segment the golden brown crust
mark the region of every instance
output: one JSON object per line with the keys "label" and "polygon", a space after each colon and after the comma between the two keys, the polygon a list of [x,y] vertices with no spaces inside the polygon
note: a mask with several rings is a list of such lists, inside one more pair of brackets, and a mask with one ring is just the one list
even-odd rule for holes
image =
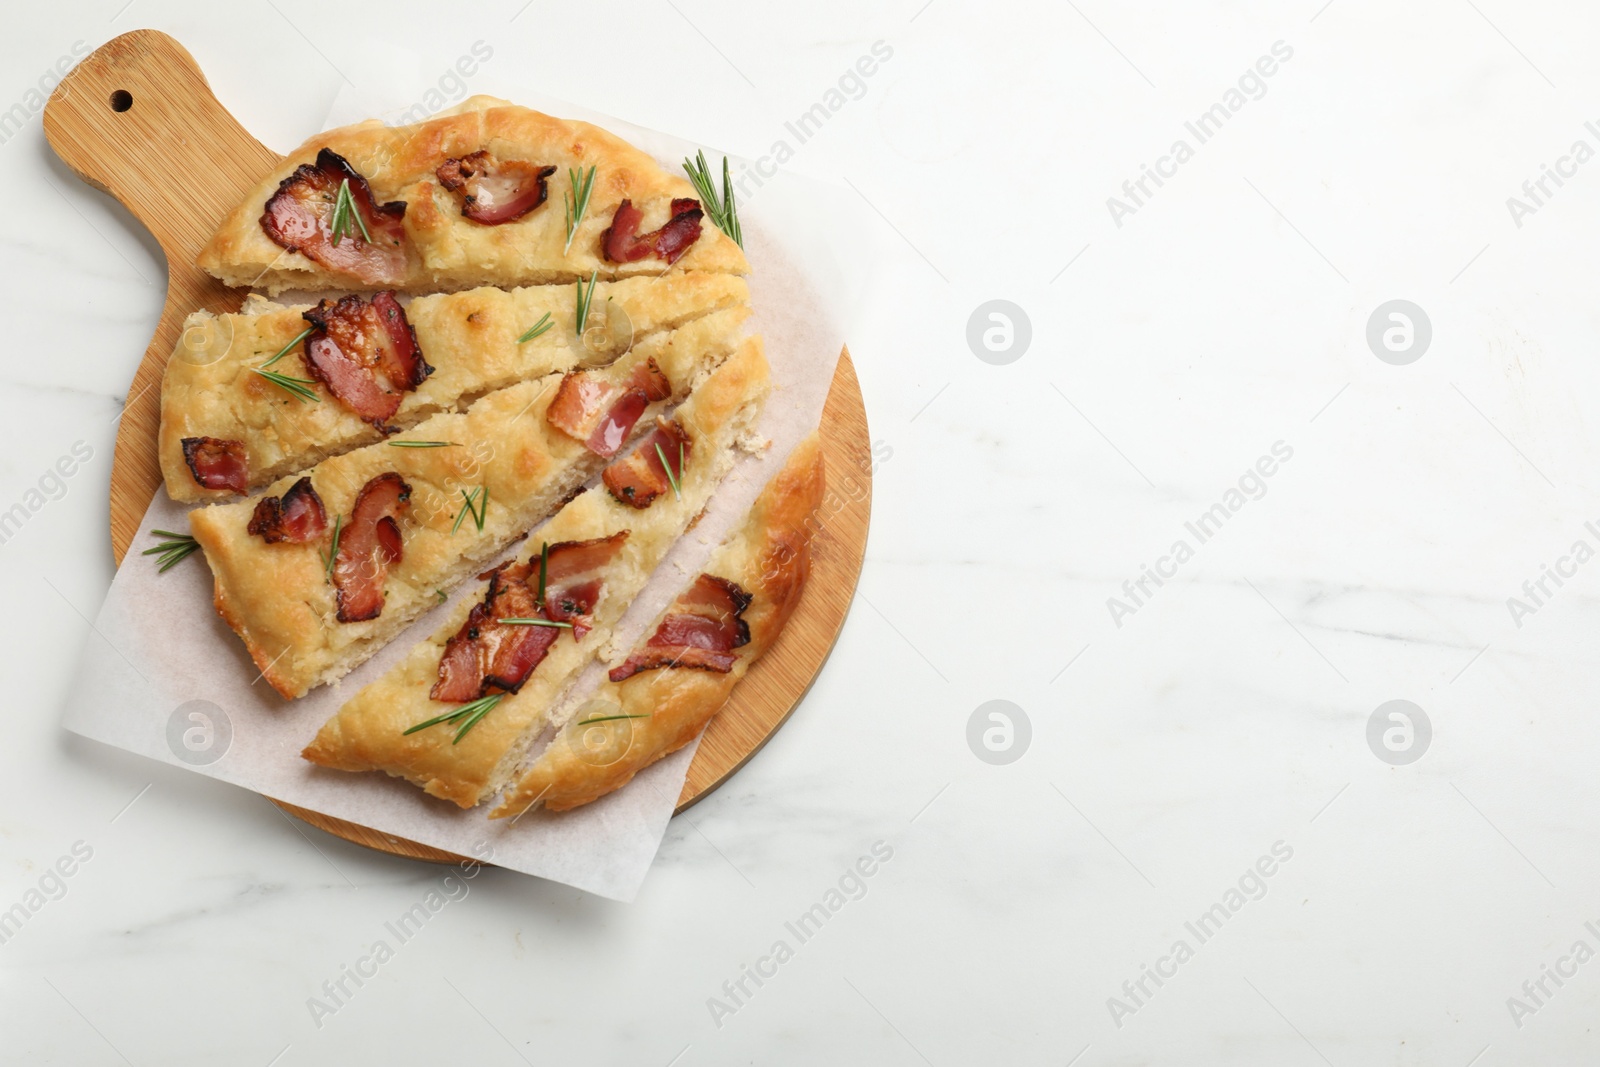
{"label": "golden brown crust", "polygon": [[[713,556],[705,572],[734,581],[753,596],[744,616],[751,637],[728,674],[684,668],[645,671],[618,683],[607,682],[556,737],[490,815],[495,818],[517,815],[536,803],[557,812],[586,804],[626,784],[641,770],[691,741],[723,706],[752,663],[773,645],[799,602],[809,570],[813,517],[823,495],[825,475],[820,439],[815,432],[796,448],[781,471],[761,494],[744,523]],[[606,720],[584,726],[584,719]]]}
{"label": "golden brown crust", "polygon": [[544,541],[583,540],[630,531],[619,558],[606,569],[605,587],[594,613],[595,628],[580,642],[563,635],[517,693],[508,695],[456,744],[448,727],[433,727],[407,736],[406,729],[456,707],[430,698],[444,646],[459,629],[478,597],[464,598],[432,634],[386,674],[357,693],[323,727],[302,754],[311,762],[346,771],[379,770],[405,777],[432,794],[466,807],[500,786],[518,760],[522,747],[538,736],[550,708],[572,675],[588,662],[663,555],[695,517],[732,462],[734,450],[753,421],[768,387],[768,368],[758,338],[750,338],[693,393],[676,415],[696,439],[696,457],[681,482],[681,497],[667,496],[643,512],[616,503],[604,491],[592,490],[571,503],[530,538],[524,560],[536,554]]}
{"label": "golden brown crust", "polygon": [[[404,557],[387,577],[388,600],[378,619],[337,623],[334,591],[326,579],[322,556],[332,536],[307,544],[269,544],[246,530],[260,496],[191,511],[189,524],[213,571],[217,611],[241,637],[269,684],[290,699],[348,673],[438,600],[435,590],[447,590],[471,575],[546,515],[604,464],[602,460],[546,422],[545,414],[559,379],[553,375],[491,393],[463,413],[438,413],[393,440],[454,441],[450,448],[406,448],[380,442],[321,462],[308,473],[330,516],[349,516],[356,494],[369,479],[393,470],[412,487],[410,512],[402,526]],[[707,318],[692,323],[679,334],[660,335],[660,343],[640,345],[603,373],[627,376],[638,360],[653,358],[666,370],[680,400],[696,378],[725,359],[733,339],[689,338]],[[482,531],[470,517],[457,526],[463,492],[487,487],[489,501]],[[296,477],[289,474],[260,495],[281,495]],[[671,397],[647,410],[652,416],[672,402]]]}
{"label": "golden brown crust", "polygon": [[[199,437],[241,441],[245,448],[252,490],[332,456],[381,439],[381,432],[314,382],[310,387],[320,402],[301,401],[254,371],[308,327],[301,309],[268,305],[271,310],[221,315],[199,312],[189,318],[163,376],[158,452],[168,494],[181,502],[228,499],[234,492],[199,486],[184,457],[183,439]],[[479,396],[546,373],[569,370],[591,354],[576,334],[574,289],[565,287],[487,288],[413,299],[406,310],[424,356],[435,370],[417,389],[406,394],[390,424],[404,429],[439,411],[455,410]],[[590,321],[597,325],[608,300],[625,312],[638,345],[719,312],[699,329],[735,329],[747,314],[748,288],[742,279],[729,275],[694,272],[596,285]],[[300,342],[270,370],[308,380]],[[553,326],[534,339],[518,341],[547,312]]]}
{"label": "golden brown crust", "polygon": [[[444,291],[488,284],[504,287],[572,281],[598,271],[603,278],[693,270],[741,274],[749,269],[740,247],[708,221],[695,244],[671,267],[657,256],[624,265],[604,261],[599,242],[621,200],[628,199],[645,211],[644,229],[655,229],[667,219],[672,198],[696,196],[688,180],[666,173],[650,156],[608,132],[584,122],[564,120],[480,95],[443,114],[413,126],[388,127],[376,120],[328,131],[311,138],[258,183],[223,223],[197,259],[200,267],[231,286],[260,286],[274,293],[287,289],[361,289],[350,276],[328,271],[299,252],[289,253],[268,238],[259,223],[265,204],[284,178],[326,146],[343,157],[369,182],[377,202],[405,200],[404,229],[415,251],[406,278],[396,287],[408,292]],[[557,166],[548,201],[521,218],[501,225],[483,225],[462,217],[459,197],[440,186],[435,170],[446,161],[486,148],[501,159]],[[568,169],[592,166],[598,167],[587,211],[568,249],[562,193],[568,188]]]}

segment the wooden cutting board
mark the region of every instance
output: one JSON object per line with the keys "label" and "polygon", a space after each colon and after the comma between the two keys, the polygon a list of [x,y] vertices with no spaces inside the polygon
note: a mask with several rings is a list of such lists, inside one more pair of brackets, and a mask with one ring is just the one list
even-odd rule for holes
{"label": "wooden cutting board", "polygon": [[[44,114],[44,131],[55,152],[85,181],[118,199],[156,237],[168,260],[168,293],[157,330],[134,374],[116,440],[110,498],[112,551],[119,565],[161,480],[157,460],[160,380],[186,316],[196,310],[237,310],[246,291],[228,288],[194,267],[195,258],[220,221],[282,157],[256,141],[217,100],[192,56],[173,38],[154,30],[137,30],[112,40],[84,59],[53,92]],[[822,418],[829,491],[813,547],[813,573],[801,603],[778,643],[755,664],[703,737],[677,804],[680,812],[720,785],[755,754],[792,712],[817,675],[844,623],[862,566],[870,514],[871,452],[866,415],[849,352],[841,354]],[[454,863],[460,856],[281,802],[279,806],[321,829],[374,849],[426,860]]]}

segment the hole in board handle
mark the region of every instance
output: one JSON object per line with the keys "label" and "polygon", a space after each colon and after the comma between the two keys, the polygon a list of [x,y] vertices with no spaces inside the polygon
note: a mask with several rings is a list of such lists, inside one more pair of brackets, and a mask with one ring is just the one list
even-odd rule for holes
{"label": "hole in board handle", "polygon": [[129,111],[133,105],[133,98],[130,92],[120,89],[113,92],[110,97],[110,105],[113,111],[119,113]]}

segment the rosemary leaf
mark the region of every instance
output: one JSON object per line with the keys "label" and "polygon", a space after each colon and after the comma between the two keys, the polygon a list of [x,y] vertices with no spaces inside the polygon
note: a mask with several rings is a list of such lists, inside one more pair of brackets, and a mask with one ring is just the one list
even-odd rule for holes
{"label": "rosemary leaf", "polygon": [[462,489],[462,494],[465,500],[463,507],[458,513],[452,527],[452,535],[458,530],[466,515],[471,511],[476,493],[476,489],[469,493]]}
{"label": "rosemary leaf", "polygon": [[408,735],[436,725],[460,723],[452,742],[456,744],[504,698],[504,693],[496,693],[462,705],[450,711],[418,724],[404,731],[402,735]]}
{"label": "rosemary leaf", "polygon": [[621,714],[596,717],[579,721],[574,725],[583,726],[603,722],[626,719],[647,718],[652,716],[647,713],[645,714]]}
{"label": "rosemary leaf", "polygon": [[592,190],[597,167],[591,165],[586,172],[569,168],[569,178],[570,192],[563,194],[566,210],[566,239],[563,254],[568,253],[574,235],[586,212]]}
{"label": "rosemary leaf", "polygon": [[452,745],[459,744],[463,737],[485,717],[499,702],[504,694],[496,694],[490,698],[484,698],[481,706],[463,720],[452,740]]}
{"label": "rosemary leaf", "polygon": [[307,327],[274,355],[261,365],[262,368],[268,368],[288,354],[295,346],[311,334],[313,328]]}
{"label": "rosemary leaf", "polygon": [[157,555],[158,573],[163,573],[199,549],[199,544],[192,536],[161,530],[151,530],[153,535],[165,538],[162,542],[143,551],[141,555]]}
{"label": "rosemary leaf", "polygon": [[537,323],[517,339],[517,343],[520,344],[536,338],[553,328],[554,324],[550,313],[546,312]]}
{"label": "rosemary leaf", "polygon": [[366,243],[371,244],[372,240],[363,218],[349,191],[348,180],[346,178],[344,188],[350,215],[354,218],[361,231],[363,239]]}
{"label": "rosemary leaf", "polygon": [[158,573],[164,573],[194,553],[199,547],[197,543],[176,547],[167,554],[160,557],[159,562]]}
{"label": "rosemary leaf", "polygon": [[742,248],[742,229],[738,220],[730,168],[727,157],[723,161],[723,175],[722,192],[719,196],[703,151],[698,151],[695,160],[684,159],[683,167],[701,200],[704,209],[718,227]]}
{"label": "rosemary leaf", "polygon": [[481,533],[484,528],[488,495],[488,487],[484,486],[469,491],[461,490],[464,501],[464,505],[458,514],[452,527],[452,535],[457,531],[468,514],[472,515],[477,530]]}
{"label": "rosemary leaf", "polygon": [[390,440],[385,443],[391,447],[410,448],[430,448],[458,446],[457,442],[416,440]]}
{"label": "rosemary leaf", "polygon": [[572,629],[572,624],[568,622],[547,620],[538,618],[509,618],[502,618],[496,621],[504,624],[537,626]]}
{"label": "rosemary leaf", "polygon": [[[659,443],[654,445],[657,456],[660,460],[674,494],[675,499],[681,499],[680,485]],[[680,442],[680,466],[683,458],[682,446]]]}
{"label": "rosemary leaf", "polygon": [[723,181],[724,213],[730,226],[728,235],[743,249],[742,232],[742,227],[738,218],[728,158],[724,155],[723,164]]}
{"label": "rosemary leaf", "polygon": [[330,234],[333,244],[336,248],[343,237],[351,234],[351,219],[359,228],[363,239],[368,244],[372,243],[371,237],[359,210],[355,204],[346,178],[341,180],[340,188],[336,195],[333,215],[330,221]]}
{"label": "rosemary leaf", "polygon": [[345,212],[344,190],[343,185],[336,194],[329,226],[332,244],[337,247],[344,234],[347,223]]}
{"label": "rosemary leaf", "polygon": [[251,368],[253,372],[259,375],[295,396],[302,401],[307,400],[314,402],[320,402],[320,398],[310,387],[315,383],[310,380],[292,377],[258,368]]}
{"label": "rosemary leaf", "polygon": [[581,280],[576,283],[576,320],[575,330],[577,335],[581,338],[585,331],[594,289],[598,274],[597,268],[592,274],[586,292],[584,284]]}
{"label": "rosemary leaf", "polygon": [[324,557],[325,578],[331,581],[332,573],[337,556],[342,532],[342,515],[336,515],[330,549]]}

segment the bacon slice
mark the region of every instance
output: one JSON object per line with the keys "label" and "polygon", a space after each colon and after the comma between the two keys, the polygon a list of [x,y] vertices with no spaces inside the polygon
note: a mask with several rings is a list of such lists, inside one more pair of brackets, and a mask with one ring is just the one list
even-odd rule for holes
{"label": "bacon slice", "polygon": [[362,418],[380,427],[397,412],[405,393],[416,389],[434,370],[424,358],[411,325],[392,291],[381,291],[368,300],[356,295],[348,295],[333,303],[326,299],[302,316],[315,330],[306,342],[303,358],[309,374],[327,387],[334,397]]}
{"label": "bacon slice", "polygon": [[547,197],[547,180],[557,169],[553,166],[541,166],[521,160],[500,160],[485,149],[463,157],[447,159],[436,171],[437,178],[445,188],[461,196],[463,216],[481,224],[497,225],[518,219],[541,205]]}
{"label": "bacon slice", "polygon": [[676,601],[651,638],[622,664],[609,672],[610,681],[620,682],[642,671],[666,668],[686,668],[728,673],[737,658],[733,650],[749,643],[749,628],[742,616],[752,601],[752,596],[730,580],[703,573]]}
{"label": "bacon slice", "polygon": [[448,641],[439,666],[439,677],[430,693],[432,699],[449,702],[466,702],[487,694],[491,684],[514,693],[546,654],[560,632],[557,628],[499,623],[501,618],[539,618],[537,595],[527,582],[531,570],[528,564],[507,563],[487,574],[491,584],[483,602],[474,606],[461,629]]}
{"label": "bacon slice", "polygon": [[201,436],[181,439],[185,459],[197,484],[208,489],[224,489],[242,493],[248,489],[249,479],[247,452],[242,441]]}
{"label": "bacon slice", "polygon": [[584,443],[592,453],[608,458],[616,453],[631,434],[636,423],[651,403],[669,398],[673,391],[671,384],[654,359],[650,358],[637,366],[627,381],[616,385],[593,371],[577,370],[565,376],[547,411],[547,421],[567,435]]}
{"label": "bacon slice", "polygon": [[481,576],[491,582],[483,601],[474,606],[460,630],[448,640],[441,659],[438,678],[429,695],[436,701],[459,703],[474,700],[495,690],[516,693],[563,632],[563,628],[501,622],[513,618],[537,618],[571,623],[574,640],[580,640],[592,626],[591,614],[604,588],[603,571],[621,550],[629,534],[624,530],[608,537],[549,546],[545,563],[544,604],[538,594],[541,559],[505,564]]}
{"label": "bacon slice", "polygon": [[[275,194],[266,202],[260,225],[269,238],[288,251],[301,253],[328,270],[349,274],[366,285],[398,285],[407,277],[410,256],[409,243],[402,224],[407,205],[402,201],[376,205],[367,180],[339,155],[324,147],[313,164],[303,164],[281,182]],[[335,244],[332,228],[335,205],[341,184],[348,182],[351,198],[372,240],[368,241],[354,218]]]}
{"label": "bacon slice", "polygon": [[409,509],[410,487],[397,473],[389,472],[373,477],[358,493],[349,522],[341,527],[338,549],[332,568],[332,579],[337,595],[339,622],[368,621],[380,614],[385,603],[384,583],[389,567],[399,563],[403,556],[403,543],[397,519]]}
{"label": "bacon slice", "polygon": [[644,214],[626,198],[618,206],[611,225],[602,236],[602,248],[605,258],[612,262],[633,262],[654,254],[673,264],[697,240],[701,232],[703,212],[698,201],[691,198],[677,198],[671,202],[672,217],[662,228],[642,235],[637,233]]}
{"label": "bacon slice", "polygon": [[268,544],[281,543],[303,544],[319,539],[326,532],[328,524],[325,508],[309,477],[302,477],[292,485],[283,497],[266,497],[259,502],[247,526],[248,533],[262,537]]}
{"label": "bacon slice", "polygon": [[[671,488],[672,481],[681,479],[691,453],[691,443],[687,435],[675,421],[658,417],[657,428],[626,457],[611,464],[603,471],[602,479],[609,492],[619,502],[641,510],[650,506],[656,498]],[[662,455],[671,465],[671,479],[662,461]]]}

